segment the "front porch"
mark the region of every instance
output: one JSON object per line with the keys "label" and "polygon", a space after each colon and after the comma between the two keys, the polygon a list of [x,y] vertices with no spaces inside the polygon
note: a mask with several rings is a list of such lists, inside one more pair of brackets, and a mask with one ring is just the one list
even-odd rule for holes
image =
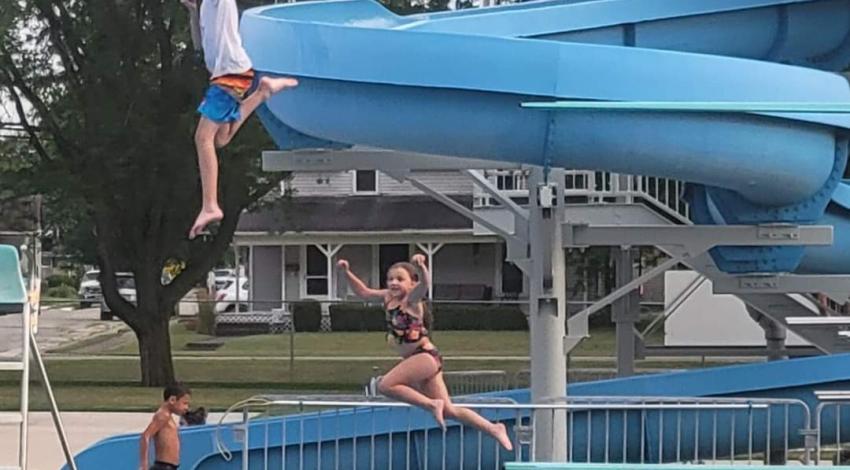
{"label": "front porch", "polygon": [[339,259],[348,259],[353,271],[370,286],[384,286],[386,270],[395,262],[408,261],[415,252],[425,254],[432,269],[432,299],[439,300],[487,301],[522,297],[525,291],[523,276],[515,267],[504,261],[504,245],[495,237],[441,233],[426,234],[420,232],[415,235],[386,233],[267,235],[239,234],[233,241],[238,264],[246,265],[251,281],[247,303],[253,304],[252,310],[269,310],[281,307],[282,303],[302,300],[335,301],[357,300],[335,265]]}

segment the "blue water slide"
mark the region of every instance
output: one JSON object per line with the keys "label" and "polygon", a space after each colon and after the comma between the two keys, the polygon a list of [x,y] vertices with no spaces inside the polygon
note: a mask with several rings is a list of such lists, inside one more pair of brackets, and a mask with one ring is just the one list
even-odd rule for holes
{"label": "blue water slide", "polygon": [[[850,65],[850,0],[662,0],[538,1],[500,7],[400,17],[369,0],[328,0],[257,8],[246,12],[241,26],[246,46],[260,74],[298,76],[301,86],[275,96],[259,114],[280,149],[364,145],[464,157],[662,176],[688,181],[696,222],[713,224],[778,222],[823,223],[836,227],[833,247],[752,249],[725,247],[712,253],[719,266],[728,272],[786,271],[850,273],[850,186],[843,182],[848,150],[849,116],[783,113],[724,114],[621,112],[560,113],[519,108],[524,101],[587,100],[849,102],[848,82],[837,73]],[[842,355],[570,385],[570,395],[751,396],[798,398],[814,405],[814,390],[845,388],[850,381],[847,356]],[[320,441],[338,436],[351,464],[355,450],[375,445],[385,454],[376,469],[409,451],[421,462],[439,435],[428,417],[416,411],[411,422],[413,445],[399,439],[396,411],[385,410],[373,435],[373,417],[349,415],[346,426],[319,436],[315,427],[300,438],[292,417],[256,421],[250,429],[252,454],[268,447],[275,466],[299,453],[284,451],[302,446],[317,450]],[[135,469],[138,435],[123,435],[98,443],[77,456],[81,468]],[[215,451],[211,426],[181,431],[185,467],[207,470],[239,467],[238,459],[227,463]],[[530,400],[526,389],[501,394],[523,403]],[[445,445],[468,446],[452,427]],[[645,452],[660,442],[647,435]],[[224,439],[234,448],[240,447],[227,432]],[[491,469],[497,457],[495,452],[488,457]],[[841,429],[850,431],[846,418],[844,414]],[[586,423],[577,423],[576,433],[587,428]]]}
{"label": "blue water slide", "polygon": [[[339,468],[389,468],[389,461],[396,468],[406,468],[407,460],[413,462],[412,468],[424,468],[426,458],[433,464],[441,461],[443,445],[447,450],[447,468],[460,468],[460,458],[466,467],[479,468],[497,468],[496,462],[514,458],[513,454],[497,451],[494,441],[484,438],[482,455],[478,453],[479,435],[469,429],[462,435],[456,423],[450,421],[445,439],[429,415],[419,410],[381,408],[373,412],[364,409],[356,413],[351,410],[253,420],[249,430],[250,468],[280,468],[284,459],[291,468],[335,468],[335,462],[345,462]],[[642,418],[631,412],[624,423],[622,414],[595,412],[590,416],[592,424],[588,427],[588,415],[577,414],[573,424],[573,456],[576,461],[587,461],[587,435],[594,443],[605,442],[604,429],[616,430],[609,438],[612,443],[624,442],[621,422],[628,438],[626,461],[640,461],[641,452],[649,462],[685,460],[710,457],[728,458],[733,447],[741,451],[751,445],[746,431],[753,417],[753,452],[758,453],[779,449],[792,448],[801,448],[803,436],[792,431],[804,426],[804,416],[799,408],[773,410],[769,433],[764,410],[740,410],[719,414],[716,426],[712,412],[706,412],[697,425],[694,414],[684,415],[678,432],[658,433],[658,422],[678,419],[676,413],[647,412]],[[835,355],[763,364],[751,364],[574,384],[568,387],[571,396],[728,397],[801,399],[814,411],[816,404],[815,391],[845,389],[850,383],[850,355]],[[200,470],[241,469],[241,445],[227,428],[219,432],[225,446],[235,452],[232,460],[226,461],[215,447],[215,426],[199,426],[181,430],[183,467]],[[109,462],[111,470],[134,470],[137,464],[132,457],[138,453],[138,433],[107,438],[76,456],[79,469],[102,468],[103,462]],[[850,416],[843,412],[840,425],[823,427],[823,442],[834,442],[839,428],[842,442],[850,441]],[[529,390],[525,389],[488,394],[488,398],[509,398],[521,403],[530,402]],[[516,412],[491,410],[484,415],[511,424]],[[604,461],[605,446],[593,446],[590,450],[590,460]],[[622,446],[611,444],[609,460],[622,461]],[[717,429],[718,446],[714,449],[708,436]],[[826,423],[835,423],[835,413],[823,415]],[[738,430],[732,440],[731,423],[734,419]],[[646,435],[641,439],[641,419],[646,423]],[[791,434],[784,433],[786,415]],[[677,439],[682,442],[676,455]],[[696,428],[704,438],[698,440]]]}
{"label": "blue water slide", "polygon": [[[808,224],[819,222],[844,174],[850,116],[809,114],[722,114],[630,112],[549,112],[519,108],[522,101],[561,99],[607,100],[850,102],[850,89],[845,78],[832,72],[850,64],[850,1],[727,0],[714,2],[662,1],[532,2],[518,5],[402,18],[369,0],[341,0],[272,6],[247,11],[241,24],[246,47],[261,73],[298,76],[302,84],[295,90],[274,96],[262,118],[281,149],[313,145],[317,141],[357,144],[446,155],[670,177],[691,182],[698,223],[719,224],[785,222]],[[798,269],[804,248],[776,248],[723,248],[712,251],[720,268],[729,272],[778,272]],[[850,272],[850,249],[829,248],[824,272]]]}

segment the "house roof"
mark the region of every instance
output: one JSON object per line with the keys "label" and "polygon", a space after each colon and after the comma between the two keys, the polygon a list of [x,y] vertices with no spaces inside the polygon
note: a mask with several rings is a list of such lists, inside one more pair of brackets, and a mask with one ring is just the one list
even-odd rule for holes
{"label": "house roof", "polygon": [[[412,195],[406,196],[295,197],[278,201],[273,204],[242,215],[236,232],[271,232],[275,233],[298,232],[338,232],[343,231],[362,232],[440,229],[473,229],[471,221],[429,197]],[[452,197],[469,209],[472,205],[472,196]]]}

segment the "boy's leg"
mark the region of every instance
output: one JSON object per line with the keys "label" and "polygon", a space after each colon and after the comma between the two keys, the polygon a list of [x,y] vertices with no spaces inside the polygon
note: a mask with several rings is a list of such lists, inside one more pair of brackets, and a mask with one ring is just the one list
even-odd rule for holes
{"label": "boy's leg", "polygon": [[223,218],[223,213],[219,206],[217,196],[218,172],[218,164],[215,143],[215,137],[222,127],[227,125],[218,123],[201,116],[195,135],[195,140],[202,186],[202,208],[189,233],[189,239],[193,239],[204,230],[207,225],[219,221]]}
{"label": "boy's leg", "polygon": [[275,78],[269,77],[262,77],[259,81],[256,90],[242,100],[239,110],[239,119],[235,121],[221,125],[215,136],[215,144],[216,148],[220,148],[228,144],[244,123],[256,109],[260,105],[266,101],[272,95],[285,89],[294,87],[298,85],[298,81],[292,78],[280,77]]}
{"label": "boy's leg", "polygon": [[[297,80],[290,78],[279,78],[263,77],[259,82],[256,90],[238,105],[239,117],[234,121],[229,122],[217,122],[202,115],[196,130],[195,139],[202,185],[202,208],[189,233],[189,239],[193,239],[203,231],[207,225],[219,221],[223,218],[223,213],[219,206],[217,197],[218,167],[216,148],[220,148],[228,143],[251,114],[273,94],[298,85]],[[208,108],[216,120],[219,116],[224,121],[236,109],[231,108],[228,102],[235,104],[235,100],[219,90],[216,97],[216,92],[211,88],[204,100],[210,100]]]}

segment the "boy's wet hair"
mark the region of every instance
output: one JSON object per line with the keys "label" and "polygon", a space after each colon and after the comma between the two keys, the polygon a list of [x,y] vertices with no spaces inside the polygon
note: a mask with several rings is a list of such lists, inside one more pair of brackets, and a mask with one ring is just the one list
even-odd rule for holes
{"label": "boy's wet hair", "polygon": [[191,390],[186,386],[179,382],[170,385],[165,388],[163,392],[163,400],[166,401],[173,397],[179,400],[182,396],[191,395]]}

